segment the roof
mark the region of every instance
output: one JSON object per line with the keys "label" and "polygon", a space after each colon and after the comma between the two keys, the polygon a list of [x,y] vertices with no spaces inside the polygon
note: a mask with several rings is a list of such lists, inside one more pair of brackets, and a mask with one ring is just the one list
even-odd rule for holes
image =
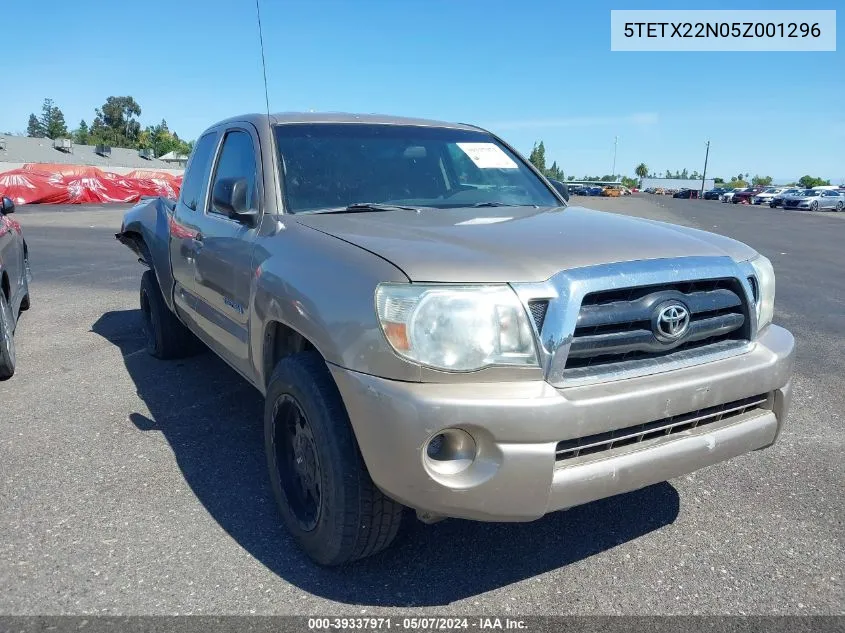
{"label": "roof", "polygon": [[185,154],[179,154],[174,151],[165,153],[157,159],[163,161],[188,161],[189,156]]}
{"label": "roof", "polygon": [[[301,123],[352,123],[398,125],[422,126],[429,127],[443,127],[476,131],[481,128],[466,124],[418,118],[411,118],[377,114],[362,114],[335,112],[283,112],[269,115],[269,121],[271,125]],[[268,115],[254,113],[236,116],[214,124],[208,127],[237,122],[247,122],[263,126],[268,123]]]}
{"label": "roof", "polygon": [[112,147],[110,157],[103,157],[94,152],[95,147],[91,145],[72,144],[72,152],[66,152],[53,147],[53,141],[48,138],[35,138],[19,136],[5,136],[5,150],[0,149],[0,162],[23,163],[43,163],[76,164],[103,167],[158,168],[172,168],[172,164],[156,159],[145,159],[139,156],[137,149]]}

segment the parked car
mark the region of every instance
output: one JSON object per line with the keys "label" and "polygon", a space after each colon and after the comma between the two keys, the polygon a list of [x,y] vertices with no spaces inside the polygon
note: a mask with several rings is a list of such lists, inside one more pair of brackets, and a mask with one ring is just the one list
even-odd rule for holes
{"label": "parked car", "polygon": [[694,199],[699,199],[699,190],[691,189],[682,189],[673,194],[673,198]]}
{"label": "parked car", "polygon": [[704,192],[703,199],[708,200],[718,200],[722,194],[726,193],[728,190],[724,188],[715,188]]}
{"label": "parked car", "polygon": [[736,192],[731,199],[731,203],[735,204],[744,203],[751,204],[753,197],[763,190],[763,187],[749,187]]}
{"label": "parked car", "polygon": [[603,192],[603,187],[599,186],[592,186],[588,188],[588,190],[587,195],[594,196],[601,196]]}
{"label": "parked car", "polygon": [[836,191],[828,189],[805,189],[800,193],[784,197],[783,205],[784,209],[804,209],[815,211],[826,209],[831,209],[837,211],[842,211],[845,206],[845,198]]}
{"label": "parked car", "polygon": [[770,261],[742,243],[700,230],[576,207],[565,208],[565,200],[524,157],[495,135],[468,125],[364,115],[289,114],[237,116],[212,126],[197,139],[177,202],[149,199],[127,211],[117,237],[148,267],[140,281],[140,306],[147,350],[157,358],[179,358],[206,344],[264,396],[264,442],[272,490],[284,524],[302,549],[320,565],[337,565],[376,553],[394,540],[407,506],[427,523],[450,517],[489,521],[530,521],[549,513],[650,485],[775,443],[789,410],[794,341],[790,332],[773,324],[775,277]]}
{"label": "parked car", "polygon": [[800,193],[803,190],[800,188],[788,188],[777,194],[769,200],[769,204],[770,208],[776,208],[782,205],[785,197],[791,195]]}
{"label": "parked car", "polygon": [[663,195],[665,192],[663,188],[658,187],[653,190],[653,193],[659,195]]}
{"label": "parked car", "polygon": [[11,217],[15,210],[15,205],[11,198],[3,196],[0,200],[0,380],[9,378],[15,373],[16,359],[14,336],[20,312],[27,310],[30,306],[29,283],[30,279],[28,250],[20,224]]}
{"label": "parked car", "polygon": [[784,187],[768,187],[755,195],[752,199],[752,203],[755,205],[768,204],[776,196],[784,192],[788,188]]}
{"label": "parked car", "polygon": [[726,192],[719,198],[723,203],[727,203],[732,201],[734,195],[745,190],[741,187],[739,188],[735,188],[732,190]]}
{"label": "parked car", "polygon": [[607,197],[621,197],[623,194],[620,187],[611,185],[603,187],[601,195]]}

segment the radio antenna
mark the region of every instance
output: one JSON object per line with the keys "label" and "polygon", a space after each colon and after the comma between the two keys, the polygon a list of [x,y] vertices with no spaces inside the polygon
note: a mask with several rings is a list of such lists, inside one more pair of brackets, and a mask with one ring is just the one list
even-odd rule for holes
{"label": "radio antenna", "polygon": [[262,66],[263,74],[266,110],[269,120],[270,112],[268,90],[266,67],[261,19],[260,12],[259,0],[255,0],[260,45]]}

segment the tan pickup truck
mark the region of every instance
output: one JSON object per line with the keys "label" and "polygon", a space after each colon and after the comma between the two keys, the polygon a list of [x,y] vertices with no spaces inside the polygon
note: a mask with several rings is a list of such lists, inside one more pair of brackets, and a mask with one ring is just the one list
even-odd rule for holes
{"label": "tan pickup truck", "polygon": [[489,521],[528,521],[556,511],[653,484],[775,443],[789,410],[794,338],[772,322],[776,282],[770,261],[742,243],[707,232],[566,205],[566,187],[550,183],[500,137],[470,125],[388,117],[306,113],[240,116],[211,126],[196,142],[178,201],[150,200],[127,211],[119,237],[150,268],[142,275],[140,300],[150,353],[169,359],[210,348],[265,396],[264,426],[269,475],[284,524],[315,562],[333,566],[372,554],[391,544],[407,507],[426,522],[452,517]]}

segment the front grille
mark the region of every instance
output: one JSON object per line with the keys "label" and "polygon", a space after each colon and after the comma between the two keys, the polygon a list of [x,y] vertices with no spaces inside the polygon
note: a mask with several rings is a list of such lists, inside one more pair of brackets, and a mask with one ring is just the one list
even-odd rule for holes
{"label": "front grille", "polygon": [[768,402],[768,393],[743,399],[641,424],[603,433],[562,441],[556,445],[556,461],[561,462],[585,455],[594,454],[691,430],[736,417],[753,410],[765,408]]}
{"label": "front grille", "polygon": [[[750,338],[750,322],[744,290],[737,279],[717,279],[601,291],[586,295],[580,309],[564,372],[564,377],[581,377],[590,370],[611,370],[615,365],[633,361],[648,361],[671,355],[701,351],[705,348],[721,349]],[[654,334],[653,319],[658,306],[670,300],[675,300],[685,305],[690,313],[689,325],[685,334],[676,341],[668,342],[659,340]]]}

